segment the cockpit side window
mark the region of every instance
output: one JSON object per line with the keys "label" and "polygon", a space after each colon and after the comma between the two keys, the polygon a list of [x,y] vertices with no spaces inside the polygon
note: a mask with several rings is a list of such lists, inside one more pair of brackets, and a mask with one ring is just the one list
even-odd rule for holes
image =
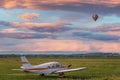
{"label": "cockpit side window", "polygon": [[61,66],[58,64],[56,64],[56,67],[59,68]]}
{"label": "cockpit side window", "polygon": [[55,65],[53,63],[52,68],[55,68]]}
{"label": "cockpit side window", "polygon": [[48,68],[51,68],[49,65]]}
{"label": "cockpit side window", "polygon": [[60,68],[61,66],[61,64],[51,64],[51,65],[47,67],[49,68]]}

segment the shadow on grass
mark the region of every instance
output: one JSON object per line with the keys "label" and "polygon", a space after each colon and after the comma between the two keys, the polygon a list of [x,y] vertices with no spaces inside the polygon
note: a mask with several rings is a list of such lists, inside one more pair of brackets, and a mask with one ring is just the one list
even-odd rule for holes
{"label": "shadow on grass", "polygon": [[9,75],[5,76],[7,75],[2,75],[0,76],[0,80],[96,80],[96,78],[101,78],[103,80],[103,79],[106,80],[110,80],[108,76],[107,77],[103,76],[91,75],[85,75],[81,74],[81,75],[78,74],[74,75],[76,74],[71,75],[73,74],[68,75],[67,74],[65,78],[59,78],[58,75],[54,74],[50,75],[47,75],[43,76],[43,77],[38,74],[33,74],[35,75],[31,74],[16,74],[18,75],[13,74],[11,75]]}
{"label": "shadow on grass", "polygon": [[[57,77],[59,76],[53,75],[47,75],[41,78],[43,78],[52,79],[50,80],[54,79],[58,80],[56,79],[61,79],[65,80],[63,79],[67,80],[65,79],[70,80],[85,80],[97,78],[100,78],[100,76],[95,76],[89,75],[91,76],[85,75],[87,76],[79,75],[74,76],[72,75],[68,75],[62,78]],[[102,77],[102,76],[101,75],[101,77]]]}

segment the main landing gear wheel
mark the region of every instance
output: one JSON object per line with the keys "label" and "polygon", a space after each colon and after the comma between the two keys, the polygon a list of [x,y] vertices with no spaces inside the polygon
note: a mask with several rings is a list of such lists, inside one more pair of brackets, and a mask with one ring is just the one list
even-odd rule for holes
{"label": "main landing gear wheel", "polygon": [[42,77],[46,75],[44,74],[40,74],[41,77],[42,75]]}
{"label": "main landing gear wheel", "polygon": [[59,73],[59,78],[64,78],[65,76],[63,72]]}

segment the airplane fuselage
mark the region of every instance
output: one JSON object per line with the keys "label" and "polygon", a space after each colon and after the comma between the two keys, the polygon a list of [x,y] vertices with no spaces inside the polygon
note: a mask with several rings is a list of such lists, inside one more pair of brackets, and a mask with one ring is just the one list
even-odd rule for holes
{"label": "airplane fuselage", "polygon": [[60,63],[56,62],[49,62],[47,63],[42,64],[38,65],[36,65],[26,68],[22,67],[20,67],[24,70],[22,71],[33,72],[41,74],[51,74],[57,72],[55,71],[65,70],[69,68],[66,66],[62,66]]}

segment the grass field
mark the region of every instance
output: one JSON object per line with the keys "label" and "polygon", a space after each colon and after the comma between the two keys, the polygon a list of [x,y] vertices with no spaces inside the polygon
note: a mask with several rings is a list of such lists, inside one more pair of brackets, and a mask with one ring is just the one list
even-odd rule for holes
{"label": "grass field", "polygon": [[0,58],[0,80],[120,80],[120,59],[74,59],[66,58],[68,59],[64,58],[63,59],[61,58],[57,59],[53,58],[47,59],[49,58],[28,58],[32,65],[33,64],[38,64],[46,62],[55,61],[57,61],[63,64],[72,64],[72,67],[70,68],[86,67],[88,67],[88,70],[73,72],[69,72],[64,74],[68,77],[64,78],[58,78],[58,75],[57,74],[47,75],[44,77],[39,76],[39,74],[29,73],[22,72],[18,71],[13,71],[10,69],[15,69],[20,67],[21,65],[20,59],[18,58]]}

